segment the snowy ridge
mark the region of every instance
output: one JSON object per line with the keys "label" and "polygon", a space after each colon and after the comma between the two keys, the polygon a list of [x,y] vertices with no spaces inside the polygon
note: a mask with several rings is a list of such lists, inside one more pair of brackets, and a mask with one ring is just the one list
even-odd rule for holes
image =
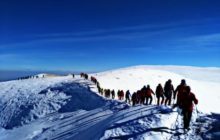
{"label": "snowy ridge", "polygon": [[[109,89],[115,89],[116,91],[119,89],[125,90],[125,91],[129,89],[132,92],[136,91],[140,89],[145,85],[149,84],[154,91],[159,83],[163,85],[168,79],[172,79],[174,87],[177,87],[180,83],[181,79],[186,79],[187,84],[191,86],[192,92],[195,93],[199,100],[198,109],[203,112],[208,113],[212,112],[219,113],[220,109],[215,106],[218,105],[220,100],[220,96],[217,91],[220,91],[220,68],[216,72],[217,67],[213,72],[213,69],[205,70],[209,68],[185,67],[171,66],[165,67],[167,66],[134,66],[136,67],[131,67],[114,70],[93,74],[100,82],[102,87]],[[205,76],[206,81],[203,80]]]}
{"label": "snowy ridge", "polygon": [[[194,123],[191,124],[191,130],[186,134],[183,133],[182,119],[177,110],[173,110],[168,106],[157,106],[153,100],[153,105],[146,106],[144,105],[137,105],[132,107],[121,101],[106,99],[101,96],[97,92],[97,87],[91,81],[82,79],[78,75],[74,78],[71,76],[50,77],[12,81],[8,82],[1,82],[0,85],[0,116],[0,140],[31,140],[29,139],[37,140],[50,139],[63,140],[67,139],[82,140],[93,140],[132,139],[151,139],[160,140],[168,139],[172,140],[181,139],[207,139],[211,137],[206,134],[210,130],[210,124],[214,122],[214,118],[198,112],[194,109],[193,117]],[[193,70],[186,74],[181,74],[175,68],[174,70],[178,72],[169,71],[167,67],[162,68],[147,66],[138,66],[104,72],[91,75],[96,77],[100,83],[102,87],[116,90],[119,89],[135,91],[145,85],[149,83],[154,91],[156,86],[159,82],[163,84],[168,79],[172,79],[174,86],[178,85],[181,79],[185,78],[187,82],[192,88],[199,100],[198,110],[207,113],[214,112],[219,113],[220,111],[217,107],[219,101],[219,97],[218,93],[220,86],[219,82],[215,82],[211,76],[207,81],[199,80],[195,77],[187,78],[192,74],[196,75],[198,70]],[[218,133],[210,131],[219,137]],[[209,100],[207,100],[207,92],[209,95]]]}

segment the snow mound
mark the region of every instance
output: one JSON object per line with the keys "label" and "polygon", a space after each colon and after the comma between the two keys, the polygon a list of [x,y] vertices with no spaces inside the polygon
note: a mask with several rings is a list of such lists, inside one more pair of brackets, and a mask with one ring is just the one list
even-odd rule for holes
{"label": "snow mound", "polygon": [[75,80],[69,77],[65,77],[59,78],[30,79],[18,81],[2,82],[0,86],[1,91],[0,92],[0,126],[10,129],[16,126],[20,126],[31,121],[45,116],[45,115],[53,113],[58,111],[61,112],[67,112],[74,111],[80,109],[89,110],[97,108],[104,105],[106,102],[103,98],[94,93],[95,92],[90,91],[88,85],[92,83],[90,83],[81,79]]}

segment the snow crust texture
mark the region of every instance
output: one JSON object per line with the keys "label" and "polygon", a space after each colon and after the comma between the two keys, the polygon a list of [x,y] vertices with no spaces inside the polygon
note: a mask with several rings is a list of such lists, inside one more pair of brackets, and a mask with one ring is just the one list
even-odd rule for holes
{"label": "snow crust texture", "polygon": [[2,127],[10,129],[16,126],[20,126],[24,124],[39,118],[43,117],[48,114],[56,112],[69,112],[74,111],[79,109],[90,110],[103,106],[105,102],[102,98],[95,94],[91,94],[90,88],[88,87],[90,83],[80,82],[80,80],[73,80],[67,77],[66,78],[38,79],[33,79],[16,81],[8,82],[1,83],[0,88],[1,89],[0,94],[1,98],[0,107],[0,124]]}

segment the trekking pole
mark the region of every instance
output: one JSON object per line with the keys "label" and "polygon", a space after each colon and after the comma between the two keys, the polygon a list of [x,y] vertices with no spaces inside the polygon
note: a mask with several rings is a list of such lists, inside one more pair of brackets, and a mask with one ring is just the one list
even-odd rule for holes
{"label": "trekking pole", "polygon": [[198,105],[195,105],[196,109],[196,112],[199,113],[197,106]]}
{"label": "trekking pole", "polygon": [[197,117],[198,119],[199,113],[197,106],[198,105],[195,105]]}
{"label": "trekking pole", "polygon": [[[170,129],[176,130],[177,128],[177,124],[179,116],[179,113],[177,111],[177,117],[175,122],[172,128]],[[169,140],[172,140],[175,135],[174,134],[170,136],[172,137],[169,138]]]}
{"label": "trekking pole", "polygon": [[173,106],[175,103],[175,99],[173,97],[173,104],[172,102]]}
{"label": "trekking pole", "polygon": [[[175,100],[174,95],[173,93],[173,106],[175,104]],[[172,100],[172,97],[171,98]],[[177,98],[177,97],[176,96],[176,98]]]}
{"label": "trekking pole", "polygon": [[177,116],[176,120],[174,124],[174,129],[177,129],[177,124],[179,116],[179,113],[177,111]]}
{"label": "trekking pole", "polygon": [[157,105],[156,99],[156,95],[154,94],[155,105]]}
{"label": "trekking pole", "polygon": [[179,117],[179,113],[177,113],[177,118],[176,119],[175,126],[178,126],[176,125]]}

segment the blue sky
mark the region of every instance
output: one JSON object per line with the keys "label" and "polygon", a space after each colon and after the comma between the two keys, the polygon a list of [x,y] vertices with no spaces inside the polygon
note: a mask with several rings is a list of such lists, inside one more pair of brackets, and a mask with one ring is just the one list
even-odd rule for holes
{"label": "blue sky", "polygon": [[134,65],[185,65],[215,67],[220,67],[220,1],[211,0],[126,0],[60,0],[13,0],[2,0],[0,3],[0,70],[36,70],[99,71]]}

